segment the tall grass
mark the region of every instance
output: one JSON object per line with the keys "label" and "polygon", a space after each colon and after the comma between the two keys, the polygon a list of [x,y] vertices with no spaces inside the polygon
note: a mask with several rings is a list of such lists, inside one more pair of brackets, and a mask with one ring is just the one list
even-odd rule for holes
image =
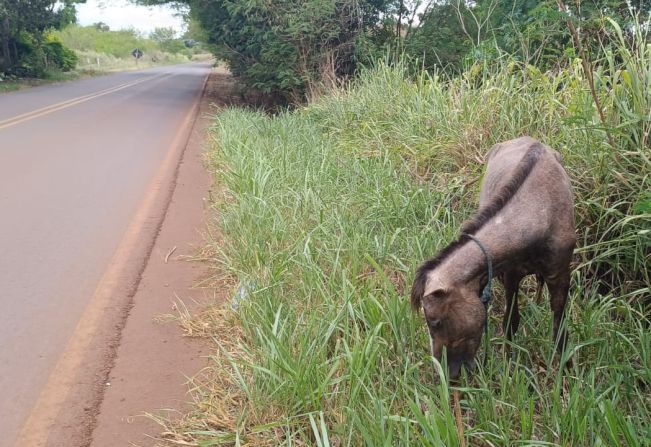
{"label": "tall grass", "polygon": [[217,202],[216,223],[223,237],[211,247],[220,271],[240,286],[237,301],[202,317],[216,345],[212,375],[197,386],[197,408],[167,440],[180,445],[453,446],[459,443],[443,368],[428,355],[428,337],[421,317],[412,314],[405,298],[415,267],[455,237],[461,221],[474,211],[483,156],[493,143],[528,133],[560,151],[574,184],[580,246],[577,251],[568,314],[573,367],[564,374],[555,364],[549,307],[524,298],[521,307],[523,318],[515,343],[513,364],[502,358],[498,323],[503,305],[499,293],[490,316],[490,352],[476,376],[461,380],[465,440],[472,445],[523,445],[626,446],[651,445],[651,333],[649,329],[650,201],[649,127],[651,47],[639,44],[634,51],[623,45],[599,63],[595,76],[617,147],[610,147],[577,61],[563,72],[550,74],[513,63],[494,68],[477,66],[450,82],[425,74],[411,80],[400,67],[379,66],[364,73],[352,87],[298,110],[273,117],[245,110],[230,110],[220,115],[214,129],[217,143],[210,162],[225,193]]}
{"label": "tall grass", "polygon": [[66,46],[77,51],[92,51],[111,55],[117,58],[127,58],[135,48],[139,48],[146,53],[160,50],[156,42],[141,35],[135,29],[130,29],[103,31],[98,29],[94,26],[84,26],[72,25],[60,30],[54,31],[54,35],[61,39]]}
{"label": "tall grass", "polygon": [[[172,53],[165,51],[159,43],[140,34],[134,29],[102,31],[93,26],[85,26],[71,25],[63,29],[52,31],[52,34],[62,41],[66,46],[74,50],[78,57],[77,69],[88,71],[116,71],[187,62],[192,58],[193,50],[185,48],[179,52]],[[137,63],[131,53],[136,47],[143,52],[143,56]]]}
{"label": "tall grass", "polygon": [[137,61],[130,55],[123,57],[116,57],[111,54],[94,52],[95,51],[76,51],[78,58],[77,69],[82,70],[111,71],[117,71],[150,67],[160,65],[166,65],[189,62],[190,60],[186,55],[175,53],[173,54],[160,51],[154,51],[150,53],[146,53],[142,58]]}

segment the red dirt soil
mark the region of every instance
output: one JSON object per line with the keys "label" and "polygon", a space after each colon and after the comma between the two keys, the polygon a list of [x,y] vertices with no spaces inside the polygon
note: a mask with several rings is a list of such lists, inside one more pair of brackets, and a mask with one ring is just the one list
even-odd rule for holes
{"label": "red dirt soil", "polygon": [[213,120],[209,117],[224,100],[219,95],[229,91],[230,76],[222,71],[214,71],[208,80],[197,118],[180,165],[175,190],[164,221],[136,295],[125,327],[114,367],[111,371],[91,443],[92,447],[104,447],[128,445],[151,446],[162,428],[149,417],[143,416],[144,412],[169,417],[187,409],[189,400],[187,380],[205,366],[208,352],[202,340],[183,338],[179,327],[174,323],[159,323],[152,320],[158,316],[176,313],[177,306],[187,306],[192,314],[204,304],[214,303],[216,297],[211,289],[192,288],[206,275],[206,265],[188,261],[204,244],[203,236],[211,182],[211,177],[203,163],[204,151],[208,144],[207,131]]}
{"label": "red dirt soil", "polygon": [[186,306],[191,313],[224,298],[212,290],[193,287],[208,275],[208,266],[188,260],[204,245],[205,220],[212,179],[203,164],[204,151],[208,144],[207,130],[219,108],[232,102],[233,82],[231,76],[223,70],[215,69],[208,79],[198,112],[172,183],[173,193],[139,281],[132,281],[132,287],[137,287],[131,301],[125,305],[115,305],[105,309],[104,322],[83,359],[89,370],[79,370],[63,406],[49,432],[46,445],[50,447],[110,447],[133,446],[152,447],[162,429],[148,414],[176,417],[189,409],[188,378],[196,374],[206,365],[208,349],[202,340],[185,338],[175,322],[160,323],[156,318],[168,314],[176,314],[178,307]]}

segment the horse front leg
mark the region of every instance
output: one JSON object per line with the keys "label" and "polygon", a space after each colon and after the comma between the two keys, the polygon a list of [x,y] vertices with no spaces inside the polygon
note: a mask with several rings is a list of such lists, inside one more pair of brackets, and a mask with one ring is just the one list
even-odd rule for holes
{"label": "horse front leg", "polygon": [[504,335],[507,341],[505,348],[505,354],[508,359],[511,355],[511,348],[510,343],[512,340],[519,327],[520,317],[518,299],[519,284],[523,276],[515,272],[509,271],[511,272],[505,272],[502,279],[505,290],[505,310],[502,323],[502,327]]}
{"label": "horse front leg", "polygon": [[516,274],[512,272],[508,272],[504,274],[503,280],[505,291],[505,312],[503,317],[502,326],[503,331],[507,340],[511,341],[514,335],[517,331],[519,327],[520,319],[518,300],[518,296],[519,286],[522,276]]}

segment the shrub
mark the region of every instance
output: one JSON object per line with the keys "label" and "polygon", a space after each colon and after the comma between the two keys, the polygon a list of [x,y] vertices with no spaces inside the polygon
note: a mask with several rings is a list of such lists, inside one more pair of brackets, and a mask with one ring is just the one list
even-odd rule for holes
{"label": "shrub", "polygon": [[10,71],[14,74],[20,77],[44,77],[46,70],[46,55],[43,47],[34,35],[26,32],[21,32],[16,43],[18,52],[20,56],[16,64]]}
{"label": "shrub", "polygon": [[64,71],[69,71],[75,68],[78,58],[74,51],[64,46],[62,42],[56,37],[50,34],[46,38],[43,47],[48,67],[55,67]]}
{"label": "shrub", "polygon": [[136,30],[131,29],[112,31],[114,30],[103,31],[94,26],[89,26],[83,27],[76,25],[72,25],[53,33],[57,38],[67,46],[77,51],[91,51],[102,53],[110,54],[116,57],[126,58],[131,56],[131,52],[136,48],[141,49],[145,54],[158,49],[158,45],[153,41],[140,36]]}

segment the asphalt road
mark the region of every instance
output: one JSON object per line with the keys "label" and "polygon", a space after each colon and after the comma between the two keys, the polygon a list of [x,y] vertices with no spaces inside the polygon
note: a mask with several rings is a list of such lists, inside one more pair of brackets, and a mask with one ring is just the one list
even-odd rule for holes
{"label": "asphalt road", "polygon": [[209,71],[207,64],[190,64],[116,74],[0,95],[0,447],[12,446],[68,342],[159,166],[164,160],[198,94]]}

